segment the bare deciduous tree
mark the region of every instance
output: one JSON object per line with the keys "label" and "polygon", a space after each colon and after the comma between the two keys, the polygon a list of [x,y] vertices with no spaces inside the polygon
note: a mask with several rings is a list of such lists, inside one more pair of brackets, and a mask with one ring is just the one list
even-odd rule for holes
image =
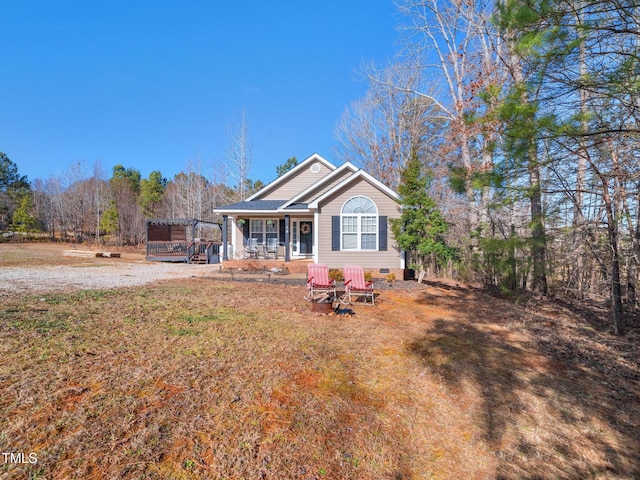
{"label": "bare deciduous tree", "polygon": [[369,90],[365,97],[352,103],[345,112],[337,128],[336,135],[340,145],[337,151],[339,157],[344,161],[349,161],[362,167],[391,188],[397,188],[401,172],[414,151],[423,157],[434,149],[442,122],[437,115],[432,101],[428,98],[415,94],[414,90],[418,88],[420,71],[397,64],[380,71],[374,66],[367,66],[363,72],[369,82]]}
{"label": "bare deciduous tree", "polygon": [[229,177],[234,181],[239,200],[243,200],[248,196],[246,187],[253,156],[252,146],[249,137],[245,109],[243,108],[240,118],[232,127],[229,136],[229,143],[225,151],[225,158],[229,168],[228,173]]}

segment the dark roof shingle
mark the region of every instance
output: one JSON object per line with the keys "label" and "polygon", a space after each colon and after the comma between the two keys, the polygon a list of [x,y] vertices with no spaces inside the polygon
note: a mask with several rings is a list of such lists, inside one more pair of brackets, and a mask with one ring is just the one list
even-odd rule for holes
{"label": "dark roof shingle", "polygon": [[281,206],[286,203],[286,200],[254,200],[252,201],[244,201],[228,205],[221,206],[216,208],[215,210],[228,210],[235,211],[240,210],[263,211],[270,211],[277,210]]}

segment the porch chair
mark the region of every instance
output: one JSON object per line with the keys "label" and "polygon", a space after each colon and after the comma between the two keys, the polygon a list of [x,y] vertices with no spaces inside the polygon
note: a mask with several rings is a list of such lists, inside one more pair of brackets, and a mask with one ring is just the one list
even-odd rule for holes
{"label": "porch chair", "polygon": [[363,298],[365,303],[375,304],[374,281],[366,282],[363,268],[361,266],[349,265],[344,266],[345,295],[348,304],[352,304],[352,297]]}
{"label": "porch chair", "polygon": [[308,301],[312,301],[321,298],[329,296],[335,299],[336,297],[336,286],[335,279],[329,280],[328,269],[327,265],[311,263],[307,265],[308,275],[307,286],[308,290],[307,294],[304,298]]}
{"label": "porch chair", "polygon": [[256,238],[248,238],[247,241],[247,245],[245,249],[245,253],[243,257],[246,259],[248,258],[252,258],[257,259],[258,257],[258,243]]}
{"label": "porch chair", "polygon": [[277,261],[278,255],[278,246],[277,239],[275,238],[268,238],[267,243],[265,247],[264,254],[265,259],[270,258],[272,254],[273,256]]}

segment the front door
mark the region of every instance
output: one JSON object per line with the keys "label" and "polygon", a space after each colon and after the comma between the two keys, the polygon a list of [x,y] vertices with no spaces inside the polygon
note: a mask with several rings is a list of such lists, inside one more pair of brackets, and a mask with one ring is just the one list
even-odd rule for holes
{"label": "front door", "polygon": [[312,221],[299,221],[299,240],[300,248],[299,250],[301,255],[313,255],[313,225]]}
{"label": "front door", "polygon": [[304,220],[300,221],[292,221],[292,252],[294,256],[307,256],[313,254],[313,222],[310,220]]}

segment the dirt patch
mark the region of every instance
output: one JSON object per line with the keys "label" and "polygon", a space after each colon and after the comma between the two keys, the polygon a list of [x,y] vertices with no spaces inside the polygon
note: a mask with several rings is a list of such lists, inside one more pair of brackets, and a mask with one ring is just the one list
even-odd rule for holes
{"label": "dirt patch", "polygon": [[146,262],[142,253],[122,252],[121,258],[97,258],[67,257],[62,254],[70,246],[59,244],[27,244],[17,246],[13,244],[1,244],[0,249],[0,297],[20,293],[47,292],[56,291],[60,292],[81,289],[105,289],[149,284],[156,281],[182,278],[203,277],[210,275],[216,266],[210,265],[189,265],[182,263]]}
{"label": "dirt patch", "polygon": [[[293,274],[263,270],[230,269],[222,270],[219,265],[191,265],[183,263],[152,262],[146,261],[144,252],[134,248],[121,249],[119,258],[65,256],[64,251],[71,249],[81,249],[75,244],[0,244],[0,297],[18,293],[49,292],[61,292],[82,289],[106,289],[144,285],[158,281],[185,278],[193,278],[212,279],[296,286],[305,285],[306,277],[304,273]],[[374,288],[379,291],[404,291],[422,288],[414,282],[392,281],[377,278]],[[99,251],[91,248],[85,247],[86,251]]]}
{"label": "dirt patch", "polygon": [[[157,267],[177,270],[173,281],[110,289],[88,289],[71,284],[67,293],[38,292],[37,296],[15,292],[3,299],[0,322],[0,451],[37,455],[38,464],[0,464],[2,478],[144,478],[351,479],[366,478],[639,479],[640,363],[637,337],[615,338],[609,332],[605,311],[547,300],[524,305],[452,282],[381,288],[378,306],[353,305],[354,316],[314,315],[304,300],[305,284],[273,284],[266,280],[234,281],[219,276],[211,266],[157,264],[138,259],[65,259],[40,254],[42,267],[0,259],[1,270],[14,268],[106,272],[114,266],[123,274],[141,267],[145,282]],[[32,258],[22,250],[21,259]]]}

